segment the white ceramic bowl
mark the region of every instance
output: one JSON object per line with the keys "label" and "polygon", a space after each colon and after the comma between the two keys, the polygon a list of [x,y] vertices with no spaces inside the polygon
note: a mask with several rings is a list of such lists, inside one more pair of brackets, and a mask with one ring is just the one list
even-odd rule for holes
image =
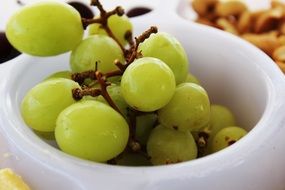
{"label": "white ceramic bowl", "polygon": [[235,114],[239,124],[251,131],[244,138],[230,147],[212,155],[192,161],[173,165],[154,167],[129,167],[113,166],[86,161],[68,155],[52,147],[40,139],[26,126],[21,117],[19,108],[21,100],[28,90],[48,75],[56,71],[68,68],[68,54],[47,58],[40,58],[22,55],[0,66],[1,81],[0,90],[0,167],[10,167],[23,176],[33,189],[44,190],[54,189],[59,190],[91,190],[95,189],[118,190],[122,189],[127,190],[171,190],[175,189],[184,190],[194,189],[213,190],[222,190],[226,189],[237,190],[283,190],[285,186],[285,138],[285,113],[285,79],[283,75],[270,58],[253,46],[229,34],[184,20],[172,9],[182,7],[173,1],[169,2],[147,15],[133,19],[136,35],[152,25],[157,25],[161,31],[169,32],[178,38],[186,49],[190,63],[190,70],[199,78],[209,94],[212,103],[218,103],[228,106]]}

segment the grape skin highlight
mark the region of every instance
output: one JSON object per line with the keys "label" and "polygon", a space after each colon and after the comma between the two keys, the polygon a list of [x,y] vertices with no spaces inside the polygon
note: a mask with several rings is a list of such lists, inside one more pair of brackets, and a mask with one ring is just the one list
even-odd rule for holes
{"label": "grape skin highlight", "polygon": [[128,124],[122,116],[112,108],[100,102],[90,100],[92,101],[82,101],[74,104],[65,109],[58,117],[56,124],[55,134],[56,140],[61,150],[67,153],[81,158],[99,162],[104,162],[115,157],[124,150],[128,142],[129,132]]}
{"label": "grape skin highlight", "polygon": [[173,95],[175,90],[175,79],[173,73],[169,67],[165,63],[158,59],[149,57],[145,57],[136,60],[131,64],[128,67],[125,71],[122,77],[121,84],[121,91],[124,98],[129,105],[135,109],[141,111],[149,112],[154,111],[161,108],[167,104]]}
{"label": "grape skin highlight", "polygon": [[83,37],[83,28],[80,15],[73,7],[67,4],[49,1],[50,2],[43,2],[37,3],[24,7],[12,16],[8,22],[6,30],[7,37],[11,44],[18,50],[25,53],[37,56],[52,56],[64,53],[73,49],[79,44]]}

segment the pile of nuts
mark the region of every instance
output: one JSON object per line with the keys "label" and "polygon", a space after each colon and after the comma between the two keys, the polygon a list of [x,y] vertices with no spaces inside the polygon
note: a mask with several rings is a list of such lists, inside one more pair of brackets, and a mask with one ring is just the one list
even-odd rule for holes
{"label": "pile of nuts", "polygon": [[248,8],[243,2],[236,0],[227,1],[211,0],[192,0],[192,6],[198,15],[196,22],[218,28],[236,35],[250,42],[262,50],[274,60],[281,70],[285,73],[285,4],[278,1],[272,1],[269,9],[252,12]]}

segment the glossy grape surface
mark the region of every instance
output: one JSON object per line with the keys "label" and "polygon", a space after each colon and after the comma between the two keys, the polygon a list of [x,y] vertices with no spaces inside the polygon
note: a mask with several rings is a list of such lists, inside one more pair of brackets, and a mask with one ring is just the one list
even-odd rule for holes
{"label": "glossy grape surface", "polygon": [[166,63],[171,69],[175,75],[176,83],[177,84],[184,82],[187,76],[188,72],[188,59],[185,51],[179,41],[169,34],[165,33],[156,33],[158,34],[153,34],[147,39],[142,43],[139,46],[139,51],[142,51],[143,56],[148,57],[154,57],[160,59]]}
{"label": "glossy grape surface", "polygon": [[124,98],[129,105],[135,109],[148,112],[150,111],[154,111],[161,108],[167,104],[172,97],[174,93],[175,89],[175,79],[173,73],[169,67],[165,63],[158,59],[149,57],[145,57],[136,60],[127,68],[122,77],[121,84],[121,91]]}
{"label": "glossy grape surface", "polygon": [[129,131],[128,125],[124,118],[112,108],[98,101],[82,101],[72,105],[59,114],[56,125],[55,134],[57,143],[62,150],[67,153],[81,158],[99,162],[104,162],[115,157],[123,151],[126,146],[128,141]]}
{"label": "glossy grape surface", "polygon": [[27,93],[22,101],[21,108],[21,112],[24,120],[28,126],[38,131],[47,132],[54,131],[57,116],[61,111],[75,102],[72,96],[72,88],[80,88],[79,84],[71,80],[62,78],[52,79],[42,82],[38,84],[34,87]]}
{"label": "glossy grape surface", "polygon": [[21,52],[37,56],[51,56],[61,54],[71,50],[79,44],[83,36],[83,28],[80,15],[74,8],[67,4],[51,1],[36,3],[25,7],[21,9],[12,16],[8,22],[6,30],[7,38],[14,47]]}

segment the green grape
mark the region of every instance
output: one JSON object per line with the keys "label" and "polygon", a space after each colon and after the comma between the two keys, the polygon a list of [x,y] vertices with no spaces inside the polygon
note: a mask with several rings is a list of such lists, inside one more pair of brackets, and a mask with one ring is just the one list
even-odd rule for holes
{"label": "green grape", "polygon": [[240,139],[247,134],[247,131],[242,128],[235,126],[230,126],[225,128],[224,128],[218,132],[215,136],[213,140],[213,143],[211,147],[212,148],[212,152],[216,152],[225,148],[231,145]]}
{"label": "green grape", "polygon": [[71,6],[67,4],[50,1],[32,4],[21,9],[12,16],[8,22],[6,30],[7,38],[14,47],[20,51],[25,53],[37,56],[51,56],[60,54],[72,50],[79,44],[83,37],[84,30],[82,24],[80,14]]}
{"label": "green grape", "polygon": [[70,106],[59,114],[56,124],[55,134],[56,140],[61,150],[67,153],[81,158],[99,162],[104,162],[113,158],[120,154],[125,148],[127,144],[129,135],[129,128],[127,123],[121,115],[112,108],[98,101],[81,101]]}
{"label": "green grape", "polygon": [[[113,15],[112,16],[108,18],[108,25],[110,29],[114,35],[119,41],[122,45],[126,45],[127,44],[127,40],[125,40],[125,35],[127,31],[132,31],[132,24],[127,16],[123,15],[124,16]],[[89,35],[100,34],[108,35],[104,29],[101,24],[99,24],[95,23],[97,24],[92,24],[88,27],[89,31]]]}
{"label": "green grape", "polygon": [[186,82],[190,83],[194,83],[200,85],[201,83],[199,81],[193,74],[189,73],[188,74],[185,81],[183,82],[187,83]]}
{"label": "green grape", "polygon": [[22,101],[21,108],[22,117],[28,126],[35,130],[45,132],[49,132],[54,131],[57,115],[64,109],[75,102],[72,96],[72,89],[76,88],[80,88],[79,84],[71,80],[62,78],[58,78],[56,79],[51,79],[40,83],[34,87],[27,93]]}
{"label": "green grape", "polygon": [[121,155],[116,161],[118,165],[129,166],[150,166],[151,164],[149,160],[145,157],[137,153],[125,153]]}
{"label": "green grape", "polygon": [[[107,90],[108,94],[124,116],[126,117],[128,113],[127,108],[128,110],[128,105],[124,99],[121,94],[121,87],[115,84],[113,84],[109,86],[108,85]],[[102,97],[104,96],[99,96],[98,95],[97,100],[106,104],[108,104],[104,98]]]}
{"label": "green grape", "polygon": [[196,84],[192,83],[183,83],[178,85],[176,89],[173,97],[167,105],[158,111],[158,116],[160,123],[169,128],[176,129],[183,131],[189,131],[187,130],[193,131],[198,130],[205,126],[209,123],[210,117],[210,104],[208,96],[206,91],[200,86]]}
{"label": "green grape", "polygon": [[142,43],[139,46],[139,51],[142,51],[143,56],[148,57],[154,57],[160,59],[166,63],[171,69],[175,75],[176,83],[177,84],[184,82],[187,76],[188,72],[188,59],[185,51],[179,41],[169,34],[165,33],[156,33],[158,34],[153,34],[147,39]]}
{"label": "green grape", "polygon": [[210,116],[210,121],[209,125],[206,130],[210,131],[210,135],[208,140],[209,146],[211,146],[214,136],[222,129],[228,126],[232,126],[236,125],[235,119],[233,114],[232,113],[227,107],[220,105],[211,105],[210,110],[211,111]]}
{"label": "green grape", "polygon": [[81,72],[89,70],[94,70],[96,66],[96,61],[98,64],[98,70],[104,73],[107,72],[112,71],[117,69],[116,65],[113,63],[117,59],[122,62],[124,61],[124,56],[122,51],[118,44],[111,38],[107,36],[103,35],[93,35],[82,41],[72,52],[70,60],[70,65],[73,72]]}
{"label": "green grape", "polygon": [[39,136],[41,138],[47,140],[55,140],[55,136],[54,131],[50,132],[46,132],[38,131],[34,130],[35,134]]}
{"label": "green grape", "polygon": [[60,72],[56,72],[52,74],[45,79],[43,80],[46,80],[58,78],[63,78],[70,79],[71,81],[71,77],[72,73],[69,71],[58,71]]}
{"label": "green grape", "polygon": [[146,57],[135,60],[132,64],[131,63],[125,71],[122,77],[121,84],[121,88],[122,94],[127,103],[136,110],[148,112],[157,110],[166,105],[169,101],[173,95],[175,90],[175,79],[173,74],[171,70],[165,63],[158,59],[149,57]]}
{"label": "green grape", "polygon": [[147,143],[147,141],[152,130],[154,126],[157,121],[157,115],[153,113],[149,113],[151,114],[146,114],[136,117],[136,139],[141,143],[139,144],[146,145]]}
{"label": "green grape", "polygon": [[147,152],[151,159],[152,164],[157,165],[176,163],[191,160],[197,158],[197,149],[196,144],[193,137],[189,131],[183,132],[167,128],[160,125],[155,128],[152,131],[147,144]]}

